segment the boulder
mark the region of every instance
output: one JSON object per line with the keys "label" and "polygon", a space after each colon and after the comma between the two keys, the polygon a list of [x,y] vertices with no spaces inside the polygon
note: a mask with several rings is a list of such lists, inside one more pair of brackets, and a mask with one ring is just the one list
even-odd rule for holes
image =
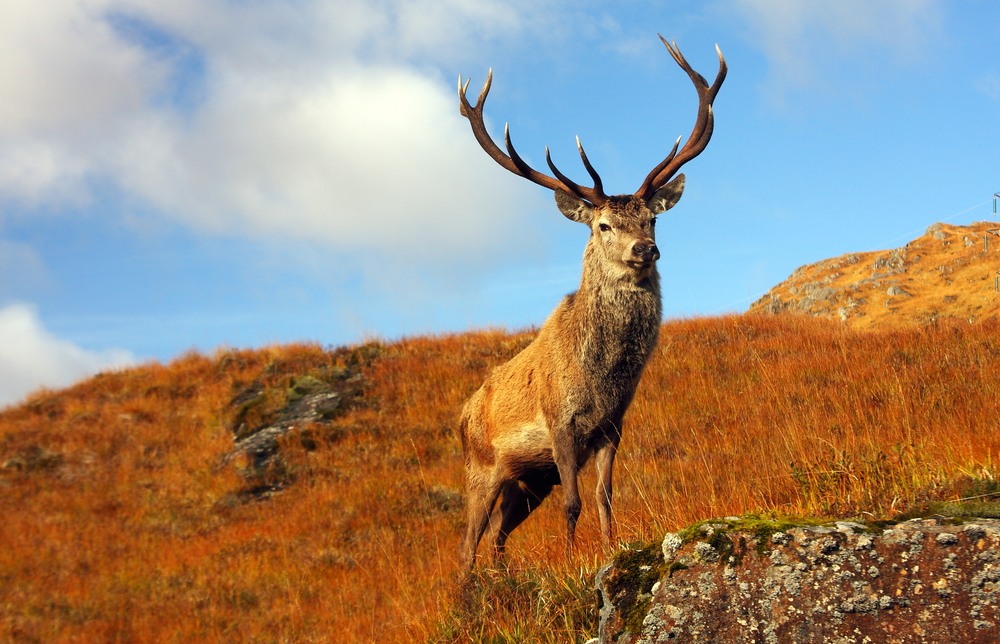
{"label": "boulder", "polygon": [[668,534],[662,544],[624,551],[599,573],[597,583],[601,603],[600,642],[654,642],[677,641],[718,642],[1000,642],[1000,519],[967,519],[960,522],[939,516],[887,525],[865,525],[849,522],[814,525],[799,525],[758,518],[732,518],[701,523],[681,533]]}

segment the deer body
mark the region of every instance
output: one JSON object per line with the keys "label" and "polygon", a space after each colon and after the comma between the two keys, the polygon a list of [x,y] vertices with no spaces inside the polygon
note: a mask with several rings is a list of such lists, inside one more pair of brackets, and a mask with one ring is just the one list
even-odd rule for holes
{"label": "deer body", "polygon": [[689,67],[679,52],[664,41],[669,51],[694,80],[702,102],[698,121],[686,147],[677,156],[677,145],[634,195],[606,196],[599,177],[580,146],[581,159],[596,184],[593,189],[579,186],[563,175],[545,155],[556,179],[531,169],[517,154],[506,134],[507,155],[492,142],[482,123],[482,107],[491,82],[489,77],[475,107],[468,103],[460,80],[461,107],[482,147],[504,168],[554,190],[558,208],[567,218],[590,227],[579,290],[565,297],[545,322],[534,341],[510,361],[494,369],[464,407],[460,424],[466,475],[467,527],[461,553],[464,564],[472,567],[483,532],[494,523],[494,556],[503,555],[507,538],[547,496],[556,484],[563,485],[568,554],[572,550],[581,501],[577,482],[579,470],[594,456],[598,477],[596,494],[603,539],[609,545],[612,537],[612,471],[626,413],[647,362],[656,345],[661,316],[661,299],[654,229],[655,217],[677,203],[684,188],[684,174],[669,182],[682,163],[696,155],[707,143],[712,131],[711,102],[726,73],[720,52],[720,72],[712,88]]}

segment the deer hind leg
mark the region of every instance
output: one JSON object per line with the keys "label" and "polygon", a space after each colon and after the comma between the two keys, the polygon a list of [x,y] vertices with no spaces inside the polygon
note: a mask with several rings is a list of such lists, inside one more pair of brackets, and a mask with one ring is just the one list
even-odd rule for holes
{"label": "deer hind leg", "polygon": [[533,478],[521,481],[505,481],[502,491],[502,498],[499,508],[501,519],[495,536],[494,549],[494,558],[497,562],[505,555],[505,545],[509,536],[541,503],[549,495],[555,482],[545,478]]}
{"label": "deer hind leg", "polygon": [[473,568],[478,545],[490,522],[491,514],[501,491],[501,482],[493,472],[474,474],[468,471],[466,479],[466,502],[467,526],[461,550],[461,559],[464,566],[468,569]]}

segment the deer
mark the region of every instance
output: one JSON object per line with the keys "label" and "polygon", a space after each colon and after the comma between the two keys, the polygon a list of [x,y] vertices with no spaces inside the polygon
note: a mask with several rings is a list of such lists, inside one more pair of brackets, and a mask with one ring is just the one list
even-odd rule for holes
{"label": "deer", "polygon": [[679,137],[666,157],[652,169],[634,194],[608,196],[578,137],[577,146],[582,163],[593,182],[592,188],[577,184],[557,169],[546,146],[545,160],[553,176],[537,171],[522,159],[511,142],[509,123],[504,127],[505,154],[491,138],[484,123],[483,108],[493,80],[491,68],[475,105],[465,96],[471,80],[458,79],[460,114],[468,119],[477,144],[502,168],[554,192],[557,209],[567,218],[590,227],[590,235],[584,251],[579,289],[561,299],[529,345],[507,362],[493,369],[462,408],[459,430],[464,457],[467,523],[459,559],[467,571],[474,568],[478,547],[488,526],[493,526],[493,562],[503,561],[508,537],[543,501],[557,484],[563,488],[567,559],[573,555],[576,526],[582,508],[577,475],[593,456],[597,475],[596,496],[603,546],[610,549],[612,541],[612,471],[622,435],[623,418],[632,401],[641,376],[657,344],[662,307],[654,229],[656,217],[676,205],[684,189],[685,175],[676,172],[705,149],[714,131],[713,102],[727,74],[727,64],[717,44],[719,69],[712,86],[689,65],[676,44],[659,35],[669,54],[693,82],[700,102],[694,127],[681,150]]}

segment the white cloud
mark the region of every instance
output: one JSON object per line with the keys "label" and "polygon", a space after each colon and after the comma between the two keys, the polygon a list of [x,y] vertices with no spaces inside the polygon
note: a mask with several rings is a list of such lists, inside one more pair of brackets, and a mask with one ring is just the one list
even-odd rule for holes
{"label": "white cloud", "polygon": [[4,45],[0,74],[0,94],[6,98],[0,104],[0,137],[24,136],[85,137],[88,130],[105,127],[107,121],[140,108],[150,92],[162,82],[165,68],[139,48],[126,42],[116,35],[99,3],[73,0],[48,0],[44,6],[30,0],[11,0],[4,3],[4,20],[0,22],[0,41]]}
{"label": "white cloud", "polygon": [[734,8],[746,19],[751,39],[766,55],[771,69],[771,89],[779,96],[790,89],[802,88],[823,89],[837,67],[847,61],[868,60],[867,69],[884,69],[887,64],[908,64],[920,58],[928,42],[932,42],[940,27],[942,9],[940,0],[812,0],[808,2],[797,0],[733,0]]}
{"label": "white cloud", "polygon": [[89,164],[87,160],[78,156],[76,152],[58,141],[27,138],[16,140],[0,138],[5,144],[0,151],[0,202],[7,199],[29,207],[48,206],[86,201],[85,181],[89,170]]}
{"label": "white cloud", "polygon": [[94,165],[92,151],[106,138],[108,126],[142,107],[147,95],[162,79],[164,68],[137,48],[119,40],[93,3],[70,0],[54,0],[42,6],[30,0],[13,0],[4,4],[0,33],[3,54],[0,61],[0,149],[0,199],[12,200],[32,207],[80,201],[86,197],[85,180]]}
{"label": "white cloud", "polygon": [[12,304],[0,309],[0,406],[14,403],[33,391],[42,387],[53,388],[66,386],[80,379],[101,371],[134,364],[136,360],[132,354],[124,350],[89,351],[56,337],[44,328],[34,308],[25,304]]}
{"label": "white cloud", "polygon": [[[128,200],[200,230],[292,241],[311,240],[338,251],[383,252],[387,262],[442,259],[470,264],[500,250],[533,223],[511,207],[512,193],[523,203],[544,197],[496,168],[479,151],[458,111],[454,86],[436,68],[456,52],[499,35],[546,28],[553,11],[547,3],[467,0],[403,0],[279,3],[234,3],[218,1],[76,0],[10,0],[0,30],[0,42],[17,55],[0,58],[0,202],[15,201],[43,213],[45,207],[94,199],[93,186],[111,186]],[[179,105],[173,96],[187,85],[198,85],[195,100]]]}
{"label": "white cloud", "polygon": [[121,149],[116,174],[129,190],[193,227],[215,231],[239,231],[261,237],[315,240],[337,250],[393,249],[400,259],[431,259],[445,254],[475,257],[487,247],[510,238],[518,217],[508,212],[510,182],[498,180],[502,172],[485,159],[462,120],[455,118],[457,98],[445,94],[432,79],[403,68],[370,67],[339,71],[335,76],[306,86],[231,82],[218,86],[215,98],[188,124],[164,114],[157,120],[141,121]]}

